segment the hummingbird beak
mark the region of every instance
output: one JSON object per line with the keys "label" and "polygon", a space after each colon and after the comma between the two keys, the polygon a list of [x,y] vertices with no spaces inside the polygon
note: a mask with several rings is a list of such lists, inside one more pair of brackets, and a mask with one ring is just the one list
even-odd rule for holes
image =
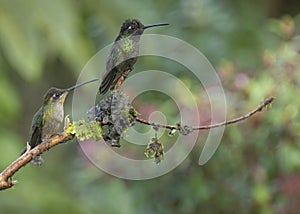
{"label": "hummingbird beak", "polygon": [[67,89],[66,88],[66,92],[68,92],[72,91],[77,88],[89,83],[94,82],[100,80],[98,78],[96,79],[91,80],[81,83],[80,83]]}
{"label": "hummingbird beak", "polygon": [[147,25],[142,28],[145,29],[153,27],[163,26],[170,25],[167,23],[160,23],[158,24]]}

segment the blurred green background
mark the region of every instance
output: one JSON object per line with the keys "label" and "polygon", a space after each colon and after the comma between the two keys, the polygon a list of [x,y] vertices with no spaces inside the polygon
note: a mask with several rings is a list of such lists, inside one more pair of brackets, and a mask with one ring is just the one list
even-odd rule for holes
{"label": "blurred green background", "polygon": [[[28,1],[16,0],[0,0],[0,146],[0,168],[3,169],[18,156],[26,142],[32,117],[41,104],[43,94],[51,85],[63,88],[74,84],[81,70],[89,58],[102,48],[114,40],[123,21],[128,18],[137,18],[146,24],[162,22],[170,23],[169,27],[152,30],[148,33],[162,33],[185,40],[203,52],[217,70],[224,86],[228,104],[228,118],[232,118],[252,109],[270,94],[277,97],[272,108],[241,123],[226,127],[222,142],[212,159],[204,166],[198,166],[198,158],[205,139],[201,137],[193,151],[181,165],[170,173],[155,179],[143,181],[130,181],[118,179],[100,171],[86,160],[74,143],[59,146],[44,155],[46,162],[42,167],[27,165],[13,177],[20,182],[14,188],[0,192],[0,213],[201,213],[297,213],[300,209],[300,146],[299,137],[300,129],[299,114],[300,102],[299,95],[300,73],[300,2],[295,0],[259,0],[250,1],[228,0],[223,1],[205,0],[158,1],[84,0],[55,0],[51,1],[37,0]],[[199,99],[200,111],[204,114],[209,105],[200,100],[205,94],[199,83],[195,83],[192,77],[168,63],[170,72],[182,78]],[[169,108],[163,99],[153,101],[156,110]],[[70,97],[67,101],[66,112],[70,113]],[[172,121],[173,114],[165,110],[166,116]],[[143,69],[143,64],[138,62],[135,70]],[[143,109],[142,101],[138,109]],[[208,133],[203,131],[202,136]]]}

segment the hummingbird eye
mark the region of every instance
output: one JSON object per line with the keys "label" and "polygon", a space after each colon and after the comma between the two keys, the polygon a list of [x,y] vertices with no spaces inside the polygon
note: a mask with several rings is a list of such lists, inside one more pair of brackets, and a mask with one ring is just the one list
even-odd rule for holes
{"label": "hummingbird eye", "polygon": [[59,98],[60,95],[57,93],[55,93],[51,96],[54,98]]}
{"label": "hummingbird eye", "polygon": [[128,30],[134,30],[136,27],[137,26],[131,25],[128,27]]}

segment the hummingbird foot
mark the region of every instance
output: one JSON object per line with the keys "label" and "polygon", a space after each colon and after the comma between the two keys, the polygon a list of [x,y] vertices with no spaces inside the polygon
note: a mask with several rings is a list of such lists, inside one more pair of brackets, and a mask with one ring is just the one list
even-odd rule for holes
{"label": "hummingbird foot", "polygon": [[44,161],[42,157],[38,155],[39,156],[33,156],[31,162],[33,165],[37,165],[40,166],[42,165]]}

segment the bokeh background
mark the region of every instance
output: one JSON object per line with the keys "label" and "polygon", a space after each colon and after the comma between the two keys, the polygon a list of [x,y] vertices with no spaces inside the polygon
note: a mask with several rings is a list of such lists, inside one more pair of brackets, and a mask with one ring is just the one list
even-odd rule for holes
{"label": "bokeh background", "polygon": [[[228,118],[233,118],[252,109],[269,95],[278,97],[270,110],[261,113],[241,123],[226,127],[221,144],[212,159],[204,166],[198,166],[198,159],[205,138],[200,137],[193,151],[182,164],[170,173],[155,179],[143,181],[134,181],[122,180],[104,173],[88,162],[75,142],[57,147],[44,155],[46,162],[42,167],[27,165],[13,177],[20,182],[14,188],[0,192],[0,213],[175,213],[297,213],[300,209],[300,144],[299,139],[300,127],[299,116],[300,102],[299,95],[300,73],[300,2],[295,0],[256,0],[250,1],[228,0],[224,1],[206,0],[157,1],[85,0],[62,0],[44,1],[0,0],[0,168],[3,169],[18,156],[26,142],[32,117],[41,104],[43,95],[49,87],[54,86],[64,88],[74,84],[85,63],[99,50],[114,40],[123,21],[131,17],[138,18],[144,23],[169,22],[170,27],[153,29],[150,33],[162,33],[185,40],[203,52],[217,70],[224,86],[228,103]],[[179,77],[188,85],[198,99],[200,112],[208,123],[207,110],[210,105],[200,100],[206,95],[201,85],[179,67],[169,62],[164,69]],[[164,95],[152,101],[148,94],[146,106],[142,99],[136,102],[137,108],[146,114],[154,110],[162,110],[170,121],[177,116],[168,111],[171,102],[164,102]],[[144,69],[144,60],[137,62],[134,71]],[[66,102],[66,112],[71,113],[71,97]],[[152,102],[152,108],[145,109],[148,104]],[[208,133],[203,131],[200,136],[204,136]],[[122,152],[126,154],[126,146]]]}

